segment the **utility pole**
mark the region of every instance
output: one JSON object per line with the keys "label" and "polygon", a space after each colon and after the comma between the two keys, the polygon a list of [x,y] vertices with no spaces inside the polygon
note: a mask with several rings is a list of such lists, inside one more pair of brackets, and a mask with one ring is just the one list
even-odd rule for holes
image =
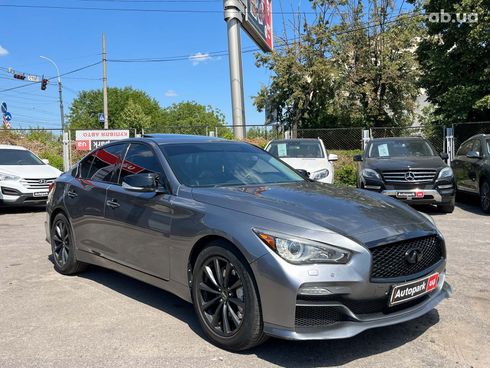
{"label": "utility pole", "polygon": [[108,106],[107,83],[107,77],[106,60],[107,62],[106,53],[106,44],[105,33],[102,33],[102,53],[103,75],[103,102],[104,124],[104,129],[108,129],[109,127]]}
{"label": "utility pole", "polygon": [[246,135],[246,129],[243,85],[243,74],[241,48],[240,28],[245,14],[243,2],[235,0],[225,0],[224,5],[225,20],[227,23],[230,75],[231,92],[232,102],[232,112],[234,137],[238,139],[244,139]]}
{"label": "utility pole", "polygon": [[60,118],[61,126],[63,137],[63,153],[64,171],[68,170],[70,165],[69,152],[69,146],[68,135],[65,131],[64,109],[62,93],[62,86],[61,77],[59,69],[57,65],[53,60],[49,58],[44,56],[40,56],[41,58],[46,60],[52,64],[53,64],[56,69],[57,73],[58,91],[59,95],[60,113]]}

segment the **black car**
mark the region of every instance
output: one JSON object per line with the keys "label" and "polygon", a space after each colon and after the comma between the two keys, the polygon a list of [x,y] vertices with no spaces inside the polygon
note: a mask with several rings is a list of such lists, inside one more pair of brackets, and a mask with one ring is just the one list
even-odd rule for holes
{"label": "black car", "polygon": [[363,155],[354,156],[354,160],[360,163],[358,169],[358,187],[379,192],[404,201],[410,204],[435,204],[442,212],[449,213],[453,212],[455,204],[455,189],[453,173],[452,169],[443,161],[449,157],[444,153],[438,154],[429,141],[419,137],[404,137],[402,138],[389,138],[373,139],[369,141]]}
{"label": "black car", "polygon": [[486,213],[490,213],[490,135],[479,134],[470,138],[461,145],[452,164],[456,180],[458,192],[465,192],[480,195],[480,201],[482,209]]}

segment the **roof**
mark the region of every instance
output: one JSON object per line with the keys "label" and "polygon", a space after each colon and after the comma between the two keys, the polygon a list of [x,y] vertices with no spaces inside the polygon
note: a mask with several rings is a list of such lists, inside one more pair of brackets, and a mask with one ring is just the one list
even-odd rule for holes
{"label": "roof", "polygon": [[412,136],[410,137],[391,137],[375,138],[368,140],[371,141],[380,141],[397,140],[424,140],[426,139],[420,136]]}
{"label": "roof", "polygon": [[170,134],[145,134],[144,137],[152,140],[158,144],[183,143],[201,143],[208,142],[225,141],[224,139],[215,137],[194,135]]}
{"label": "roof", "polygon": [[0,144],[0,149],[7,149],[24,150],[28,150],[25,148],[20,146],[10,145],[4,145]]}
{"label": "roof", "polygon": [[280,143],[287,142],[294,142],[307,141],[311,141],[318,142],[319,140],[319,138],[295,138],[291,139],[275,139],[270,142],[272,143],[276,143],[276,142]]}

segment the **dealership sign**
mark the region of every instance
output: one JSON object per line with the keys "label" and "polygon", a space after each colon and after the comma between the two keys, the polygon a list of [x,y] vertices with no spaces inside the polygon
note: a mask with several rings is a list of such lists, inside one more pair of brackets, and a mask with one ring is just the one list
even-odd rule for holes
{"label": "dealership sign", "polygon": [[76,130],[76,149],[80,151],[87,151],[95,149],[105,144],[115,141],[129,138],[129,130]]}
{"label": "dealership sign", "polygon": [[269,52],[273,50],[273,31],[272,8],[272,0],[246,0],[246,9],[245,20],[243,23],[243,27],[252,38],[260,47],[265,52]]}

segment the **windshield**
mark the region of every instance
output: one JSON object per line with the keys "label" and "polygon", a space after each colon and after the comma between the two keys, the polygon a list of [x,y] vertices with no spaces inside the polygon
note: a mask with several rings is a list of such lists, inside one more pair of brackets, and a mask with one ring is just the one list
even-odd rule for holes
{"label": "windshield", "polygon": [[0,165],[45,165],[42,161],[31,152],[26,150],[10,149],[0,149]]}
{"label": "windshield", "polygon": [[369,158],[378,158],[401,157],[417,156],[420,157],[434,156],[435,154],[430,144],[423,140],[384,140],[380,141],[376,141],[372,142],[367,153]]}
{"label": "windshield", "polygon": [[168,144],[160,146],[179,182],[191,187],[201,187],[260,184],[284,183],[305,181],[300,175],[277,159],[256,147],[246,144],[223,142],[210,142],[206,143]]}
{"label": "windshield", "polygon": [[319,141],[315,140],[314,141],[300,140],[292,140],[285,142],[272,142],[267,149],[268,152],[277,157],[282,158],[322,158],[324,157],[321,146]]}

